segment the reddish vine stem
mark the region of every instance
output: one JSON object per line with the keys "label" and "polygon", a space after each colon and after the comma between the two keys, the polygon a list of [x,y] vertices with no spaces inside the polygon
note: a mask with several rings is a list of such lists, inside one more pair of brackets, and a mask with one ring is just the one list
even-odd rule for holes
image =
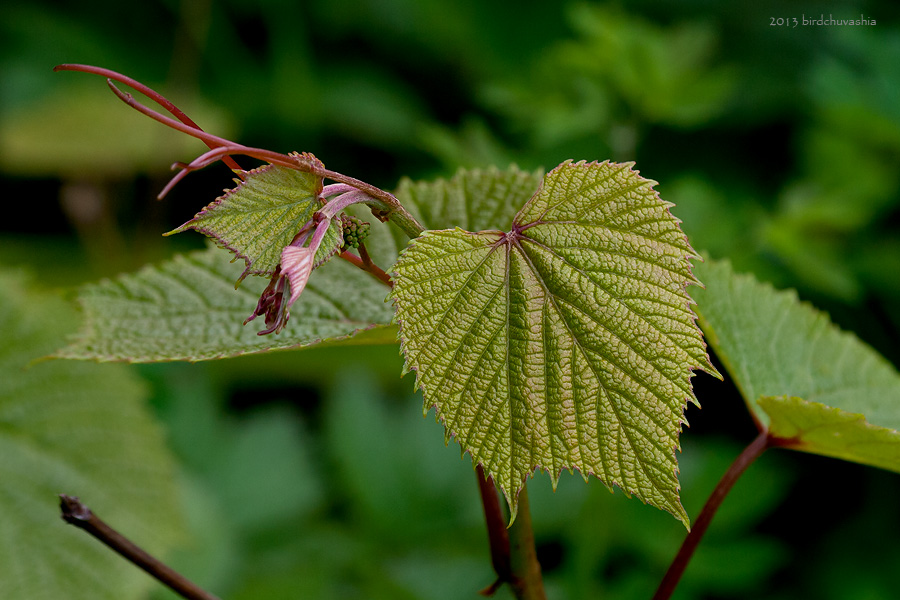
{"label": "reddish vine stem", "polygon": [[[62,64],[54,67],[53,71],[76,71],[97,74],[121,82],[149,98],[161,106],[184,124],[198,131],[204,132],[194,121],[169,100],[151,88],[131,78],[110,70],[89,65],[75,64]],[[235,171],[242,171],[239,165],[230,157],[224,157],[223,162]],[[205,141],[210,149],[217,147]]]}
{"label": "reddish vine stem", "polygon": [[671,596],[680,580],[696,548],[703,537],[720,505],[735,483],[748,467],[768,448],[778,444],[778,441],[771,437],[767,430],[762,430],[759,434],[741,453],[730,466],[719,482],[707,501],[662,580],[652,600],[668,600]]}
{"label": "reddish vine stem", "polygon": [[[394,286],[389,274],[372,262],[361,243],[359,249],[361,256],[357,256],[349,251],[343,251],[340,255],[340,257],[350,263],[364,271],[368,272],[381,282],[390,287]],[[364,258],[360,257],[365,254]]]}
{"label": "reddish vine stem", "polygon": [[502,584],[510,581],[512,577],[510,566],[510,552],[509,537],[503,513],[500,504],[497,490],[492,478],[484,473],[483,467],[479,463],[476,467],[476,476],[484,512],[488,535],[492,564],[498,578],[490,585],[479,593],[484,596],[492,596]]}
{"label": "reddish vine stem", "polygon": [[476,465],[476,474],[487,527],[492,563],[498,578],[479,593],[484,596],[491,596],[505,583],[509,584],[516,598],[520,600],[546,600],[540,565],[537,557],[527,492],[527,487],[523,487],[518,496],[518,508],[516,520],[507,528],[505,516],[501,510],[497,489],[491,477],[487,477],[481,465]]}
{"label": "reddish vine stem", "polygon": [[[206,166],[217,160],[224,160],[232,155],[241,154],[271,163],[306,172],[355,187],[381,203],[374,213],[381,220],[391,220],[411,238],[417,237],[425,228],[406,210],[395,196],[377,187],[357,179],[325,168],[317,161],[306,159],[300,156],[291,156],[264,149],[247,147],[203,131],[171,103],[155,91],[132,79],[113,71],[87,65],[75,64],[65,64],[54,67],[55,71],[79,71],[106,76],[109,86],[116,96],[133,109],[171,128],[203,141],[211,150],[189,165],[176,164],[181,170],[165,189],[164,193],[187,172]],[[123,83],[143,93],[177,116],[178,120],[167,117],[138,102],[133,96],[118,89],[111,81]]]}
{"label": "reddish vine stem", "polygon": [[76,497],[60,494],[60,507],[63,520],[85,531],[134,564],[187,600],[219,600],[217,597],[201,588],[142,549],[100,519]]}

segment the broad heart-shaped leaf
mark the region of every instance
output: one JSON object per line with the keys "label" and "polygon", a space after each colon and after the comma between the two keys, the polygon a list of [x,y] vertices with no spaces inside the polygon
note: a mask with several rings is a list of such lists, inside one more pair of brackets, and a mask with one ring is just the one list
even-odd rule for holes
{"label": "broad heart-shaped leaf", "polygon": [[384,343],[396,340],[396,333],[389,325],[392,310],[385,302],[385,287],[369,275],[343,261],[332,261],[315,271],[301,297],[292,307],[290,321],[279,335],[258,336],[258,322],[241,325],[255,308],[260,293],[267,282],[253,277],[236,291],[232,283],[239,270],[219,248],[209,249],[179,256],[158,266],[149,266],[136,273],[86,286],[80,290],[79,299],[85,311],[85,324],[71,345],[57,352],[57,356],[67,358],[145,362],[173,360],[204,360],[277,349],[301,348],[329,340],[344,340],[364,330],[375,329],[385,330],[354,338],[353,343]]}
{"label": "broad heart-shaped leaf", "polygon": [[641,178],[629,164],[566,162],[545,176],[537,192],[516,215],[509,232],[448,230],[427,232],[412,242],[395,265],[393,297],[407,369],[417,372],[417,384],[424,390],[426,411],[433,405],[445,427],[502,488],[515,515],[517,494],[536,467],[549,470],[554,486],[562,469],[577,469],[586,477],[590,474],[688,522],[680,502],[675,453],[687,400],[694,400],[690,379],[692,368],[713,372],[685,287],[694,281],[688,259],[695,255],[667,207],[652,188],[654,182]]}
{"label": "broad heart-shaped leaf", "polygon": [[0,350],[0,515],[0,598],[36,600],[68,599],[80,600],[144,598],[155,582],[89,535],[60,521],[58,493],[76,494],[100,516],[149,551],[164,559],[166,551],[182,540],[182,525],[173,478],[173,464],[161,430],[145,408],[146,389],[127,366],[36,360],[50,352],[78,321],[74,310],[61,299],[33,291],[21,275],[0,270],[0,329],[4,338]]}
{"label": "broad heart-shaped leaf", "polygon": [[833,325],[826,314],[800,302],[794,291],[778,291],[748,275],[736,275],[726,261],[708,261],[695,269],[707,288],[695,293],[701,325],[716,353],[737,385],[754,417],[774,436],[787,440],[792,448],[900,471],[900,375],[888,361],[853,335]]}
{"label": "broad heart-shaped leaf", "polygon": [[[313,174],[270,164],[244,173],[245,181],[235,180],[238,185],[208,205],[190,220],[166,235],[193,229],[210,237],[220,246],[229,250],[246,262],[246,268],[240,275],[239,281],[250,275],[271,275],[280,262],[282,250],[291,243],[296,235],[322,205],[318,195],[322,190],[322,178]],[[316,254],[315,264],[319,266],[339,250],[343,242],[339,220],[334,219]],[[305,158],[316,160],[306,153]]]}

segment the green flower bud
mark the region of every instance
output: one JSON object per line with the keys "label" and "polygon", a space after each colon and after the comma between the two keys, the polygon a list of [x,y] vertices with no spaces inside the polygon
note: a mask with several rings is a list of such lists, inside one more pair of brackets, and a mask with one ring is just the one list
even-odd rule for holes
{"label": "green flower bud", "polygon": [[342,231],[344,242],[343,249],[351,248],[357,248],[368,236],[370,228],[370,224],[350,215],[344,214],[340,216],[342,227]]}

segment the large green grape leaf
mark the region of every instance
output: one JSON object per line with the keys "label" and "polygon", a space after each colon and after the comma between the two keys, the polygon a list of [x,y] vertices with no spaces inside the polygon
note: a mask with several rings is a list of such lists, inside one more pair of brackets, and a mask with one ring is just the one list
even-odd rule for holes
{"label": "large green grape leaf", "polygon": [[[316,175],[276,165],[266,165],[244,173],[245,181],[236,180],[237,186],[208,205],[187,222],[166,235],[193,229],[206,235],[245,261],[247,267],[240,276],[241,281],[248,275],[271,275],[280,262],[282,250],[292,242],[295,236],[322,206],[319,195],[322,190],[322,178]],[[341,227],[338,219],[334,219],[317,252],[315,263],[320,264],[336,253],[342,244]],[[307,153],[306,158],[316,160]]]}
{"label": "large green grape leaf", "polygon": [[447,431],[500,484],[515,514],[518,491],[536,467],[549,470],[554,486],[562,469],[577,469],[586,477],[591,474],[688,522],[680,502],[675,453],[688,399],[695,402],[690,381],[692,368],[713,372],[685,287],[694,281],[689,260],[695,254],[650,180],[642,179],[628,164],[567,162],[554,169],[515,217],[509,232],[449,230],[427,232],[412,242],[395,265],[393,297],[407,369],[415,371],[424,394],[426,410],[434,406]]}
{"label": "large green grape leaf", "polygon": [[707,288],[695,293],[701,325],[716,353],[737,385],[757,421],[789,446],[806,451],[900,471],[900,374],[887,360],[850,333],[842,331],[831,323],[827,315],[799,301],[794,291],[778,291],[748,275],[736,275],[728,262],[709,261],[695,270]]}
{"label": "large green grape leaf", "polygon": [[396,332],[389,325],[392,310],[385,302],[385,287],[369,275],[343,261],[332,261],[315,271],[299,300],[293,305],[287,327],[278,335],[259,336],[257,323],[241,324],[251,315],[266,281],[254,277],[236,291],[232,284],[240,267],[229,262],[227,255],[215,247],[174,258],[157,266],[149,266],[136,273],[86,286],[78,294],[85,313],[85,323],[72,344],[56,353],[57,357],[144,362],[172,360],[206,360],[269,350],[306,347],[323,341],[346,339],[363,330],[379,329],[353,339],[354,343],[385,343],[396,340]]}
{"label": "large green grape leaf", "polygon": [[60,521],[58,493],[76,494],[109,523],[154,554],[162,555],[181,539],[181,522],[173,480],[173,464],[164,444],[163,433],[145,409],[146,389],[126,366],[36,360],[51,351],[78,320],[74,310],[61,299],[31,291],[22,276],[0,270],[0,329],[3,333],[0,359],[0,514],[0,598],[38,600],[142,599],[153,582],[149,577],[85,533]]}

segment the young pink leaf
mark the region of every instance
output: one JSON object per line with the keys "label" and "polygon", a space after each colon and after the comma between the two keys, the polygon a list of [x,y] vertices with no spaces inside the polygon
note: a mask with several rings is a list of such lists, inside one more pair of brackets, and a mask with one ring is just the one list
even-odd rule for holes
{"label": "young pink leaf", "polygon": [[289,280],[291,289],[290,299],[286,308],[289,308],[299,298],[307,283],[313,268],[314,260],[314,249],[306,247],[303,248],[299,247],[289,246],[283,249],[281,257],[282,273]]}

